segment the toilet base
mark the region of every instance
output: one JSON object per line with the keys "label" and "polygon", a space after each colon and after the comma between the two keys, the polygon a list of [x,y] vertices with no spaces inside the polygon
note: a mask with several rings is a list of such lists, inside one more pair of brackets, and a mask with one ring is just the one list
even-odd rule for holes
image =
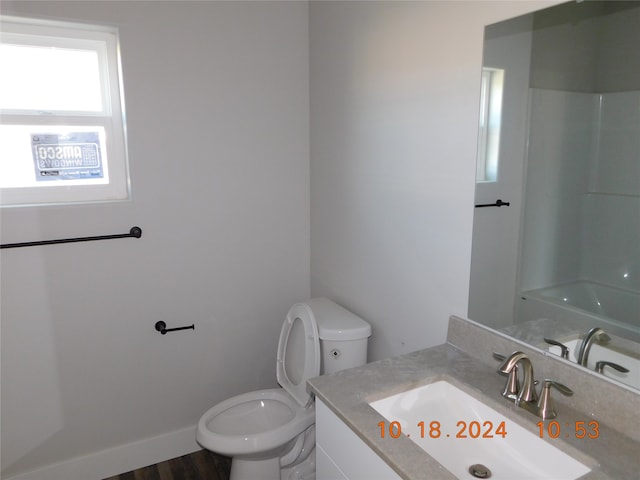
{"label": "toilet base", "polygon": [[252,460],[234,457],[231,464],[230,480],[280,480],[280,466],[279,457],[257,460]]}
{"label": "toilet base", "polygon": [[316,469],[315,452],[315,445],[306,459],[294,466],[282,468],[281,473],[281,480],[315,480]]}
{"label": "toilet base", "polygon": [[239,457],[233,457],[231,467],[230,480],[315,480],[316,463],[315,460],[315,447],[306,459],[294,466],[282,468],[280,466],[280,460],[278,457],[274,458],[255,460],[246,459]]}

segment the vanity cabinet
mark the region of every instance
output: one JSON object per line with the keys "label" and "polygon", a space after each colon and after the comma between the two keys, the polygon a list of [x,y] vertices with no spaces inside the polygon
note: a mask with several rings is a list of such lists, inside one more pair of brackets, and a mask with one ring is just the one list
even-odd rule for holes
{"label": "vanity cabinet", "polygon": [[394,471],[318,398],[316,401],[316,480],[358,480],[382,478],[386,480],[400,480],[400,476]]}

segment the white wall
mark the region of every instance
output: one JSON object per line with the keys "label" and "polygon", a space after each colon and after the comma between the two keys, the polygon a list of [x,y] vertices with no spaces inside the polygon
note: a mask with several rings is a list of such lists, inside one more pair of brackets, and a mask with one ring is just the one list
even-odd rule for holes
{"label": "white wall", "polygon": [[[290,305],[309,296],[309,200],[308,11],[306,2],[46,2],[3,2],[3,12],[119,26],[121,35],[133,201],[110,205],[11,209],[2,212],[2,243],[125,232],[134,224],[143,227],[143,238],[2,250],[2,477],[157,435],[179,432],[160,441],[167,449],[123,448],[125,456],[85,473],[74,464],[34,478],[81,480],[101,478],[196,449],[194,426],[201,414],[220,400],[241,392],[275,385],[275,356],[280,325]],[[195,330],[161,335],[153,329],[159,319],[171,327],[195,324]]]}
{"label": "white wall", "polygon": [[369,345],[371,360],[444,342],[448,315],[467,312],[473,214],[477,128],[483,32],[484,26],[550,4],[538,2],[313,2],[310,7],[311,115],[311,286],[313,295],[329,295],[372,323],[374,334]]}

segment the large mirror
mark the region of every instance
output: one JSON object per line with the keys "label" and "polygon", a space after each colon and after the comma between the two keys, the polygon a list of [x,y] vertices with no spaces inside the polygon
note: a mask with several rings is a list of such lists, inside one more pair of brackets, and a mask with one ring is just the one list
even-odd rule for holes
{"label": "large mirror", "polygon": [[469,317],[560,356],[564,349],[549,342],[559,342],[569,349],[568,360],[640,390],[640,50],[640,1],[585,1],[566,3],[486,27],[485,34],[475,216],[470,289]]}

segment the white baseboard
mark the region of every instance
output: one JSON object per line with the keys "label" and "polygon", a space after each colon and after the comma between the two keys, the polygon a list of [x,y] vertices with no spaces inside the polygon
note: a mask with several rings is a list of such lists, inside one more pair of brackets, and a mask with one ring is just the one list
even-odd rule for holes
{"label": "white baseboard", "polygon": [[87,455],[70,459],[31,471],[4,478],[4,480],[99,480],[197,451],[202,449],[195,440],[196,427],[194,426],[158,436],[137,441]]}

